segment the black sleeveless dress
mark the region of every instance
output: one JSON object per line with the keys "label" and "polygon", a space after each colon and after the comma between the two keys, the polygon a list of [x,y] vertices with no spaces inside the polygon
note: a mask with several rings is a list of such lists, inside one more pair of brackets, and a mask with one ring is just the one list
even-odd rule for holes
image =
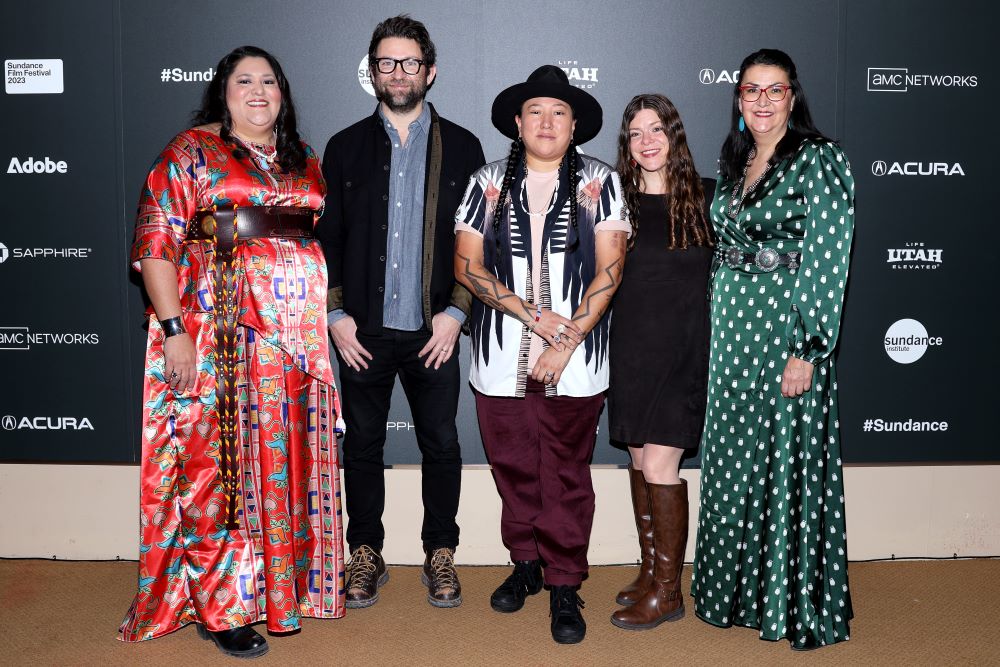
{"label": "black sleeveless dress", "polygon": [[[623,280],[614,298],[610,337],[610,385],[608,393],[610,438],[620,446],[652,443],[695,449],[700,441],[706,405],[710,326],[707,292],[713,251],[710,247],[694,246],[684,250],[668,250],[668,200],[662,195],[639,195],[639,229],[634,247],[626,256]],[[714,181],[703,179],[707,203],[713,200]]]}

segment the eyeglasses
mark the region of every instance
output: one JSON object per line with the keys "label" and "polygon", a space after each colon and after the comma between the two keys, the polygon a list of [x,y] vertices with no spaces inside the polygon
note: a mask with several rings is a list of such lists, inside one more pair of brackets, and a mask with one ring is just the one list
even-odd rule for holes
{"label": "eyeglasses", "polygon": [[756,102],[760,97],[762,93],[766,93],[767,98],[774,103],[783,100],[791,86],[784,84],[773,84],[765,88],[751,84],[746,84],[738,87],[741,99],[746,102]]}
{"label": "eyeglasses", "polygon": [[384,74],[389,74],[393,73],[398,65],[402,68],[403,72],[409,75],[415,75],[419,73],[420,69],[424,64],[423,60],[413,58],[401,59],[395,59],[394,58],[373,58],[371,62],[374,64],[378,71]]}

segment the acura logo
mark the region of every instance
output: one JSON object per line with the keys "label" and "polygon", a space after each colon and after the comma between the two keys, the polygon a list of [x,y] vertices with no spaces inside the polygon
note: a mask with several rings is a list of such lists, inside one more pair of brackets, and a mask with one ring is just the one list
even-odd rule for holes
{"label": "acura logo", "polygon": [[709,68],[705,68],[700,71],[699,79],[702,84],[710,84],[714,83],[715,79],[715,73],[713,69]]}
{"label": "acura logo", "polygon": [[2,418],[2,427],[6,430],[14,430],[16,426],[16,419],[11,415],[7,415]]}
{"label": "acura logo", "polygon": [[873,175],[877,176],[881,176],[886,174],[887,170],[887,165],[885,161],[878,160],[872,163],[872,171]]}

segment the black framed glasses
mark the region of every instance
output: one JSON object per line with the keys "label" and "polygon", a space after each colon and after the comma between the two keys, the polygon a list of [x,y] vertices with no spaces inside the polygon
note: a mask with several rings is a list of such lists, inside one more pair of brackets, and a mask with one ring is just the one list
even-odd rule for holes
{"label": "black framed glasses", "polygon": [[756,102],[760,97],[763,92],[767,97],[771,102],[778,102],[784,99],[791,86],[786,84],[775,84],[765,87],[752,84],[746,84],[738,87],[741,99],[746,102]]}
{"label": "black framed glasses", "polygon": [[371,62],[380,73],[386,74],[390,74],[394,72],[397,66],[400,66],[405,74],[412,75],[417,75],[424,64],[423,60],[414,58],[400,59],[396,59],[385,57],[383,58],[373,58]]}

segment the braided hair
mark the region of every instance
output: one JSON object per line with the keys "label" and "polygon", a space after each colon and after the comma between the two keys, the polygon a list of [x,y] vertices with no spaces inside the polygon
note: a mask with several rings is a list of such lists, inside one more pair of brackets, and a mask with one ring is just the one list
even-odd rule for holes
{"label": "braided hair", "polygon": [[579,234],[577,218],[578,198],[578,176],[577,163],[578,159],[575,140],[571,139],[566,156],[564,156],[563,163],[567,166],[569,185],[570,217],[572,236],[572,240],[569,239],[569,233],[567,239],[568,243],[566,252],[571,253],[575,251],[579,245]]}
{"label": "braided hair", "polygon": [[524,148],[522,139],[518,137],[513,141],[507,158],[506,169],[502,181],[497,201],[494,208],[492,226],[497,253],[499,257],[501,246],[501,220],[506,210],[510,189],[510,185],[524,157]]}

